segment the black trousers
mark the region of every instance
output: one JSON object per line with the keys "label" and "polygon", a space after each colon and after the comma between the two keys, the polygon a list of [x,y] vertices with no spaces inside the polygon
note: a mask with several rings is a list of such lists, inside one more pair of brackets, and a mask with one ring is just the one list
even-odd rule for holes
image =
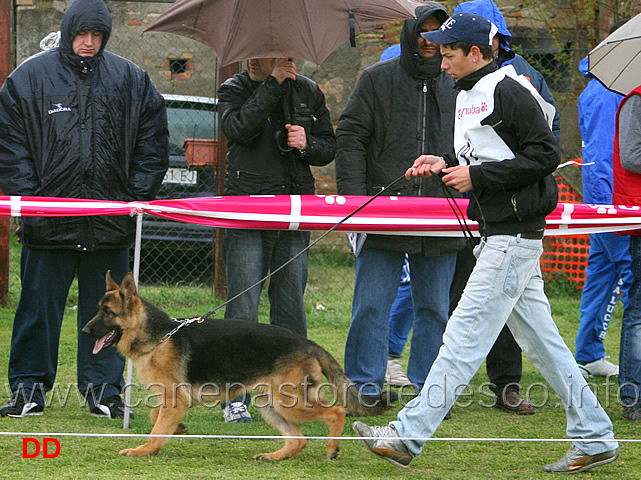
{"label": "black trousers", "polygon": [[[507,391],[519,392],[522,373],[522,351],[506,324],[505,325],[486,359],[486,371],[491,383],[490,388],[495,394],[500,395]],[[456,307],[460,299],[469,277],[476,263],[476,259],[473,253],[473,250],[478,241],[474,245],[469,240],[464,250],[458,252],[455,274],[450,289],[450,316]]]}
{"label": "black trousers", "polygon": [[[77,347],[77,388],[86,399],[91,409],[104,398],[120,394],[124,385],[123,372],[125,361],[113,347],[96,354],[92,352],[95,342],[81,333],[81,329],[96,314],[98,302],[105,292],[105,273],[109,269],[114,280],[121,281],[128,269],[128,248],[90,252],[33,249],[23,245],[21,256],[21,295],[14,319],[8,373],[12,394],[21,393],[27,399],[45,407],[45,393],[53,389],[57,371],[60,334],[68,293],[74,277],[78,278]],[[59,385],[64,395],[68,385]]]}

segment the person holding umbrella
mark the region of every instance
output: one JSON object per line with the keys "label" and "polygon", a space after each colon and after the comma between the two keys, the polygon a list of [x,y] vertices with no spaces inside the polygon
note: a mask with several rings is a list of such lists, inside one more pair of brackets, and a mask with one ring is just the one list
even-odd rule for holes
{"label": "person holding umbrella", "polygon": [[[336,144],[334,133],[324,96],[317,84],[308,78],[297,74],[294,60],[285,58],[255,58],[246,61],[247,70],[237,74],[223,83],[218,92],[221,128],[228,140],[228,147],[225,186],[225,195],[281,195],[296,194],[309,195],[315,193],[315,181],[309,165],[325,166],[334,159]],[[224,236],[223,250],[226,266],[228,302],[224,318],[243,319],[258,322],[258,311],[262,287],[261,279],[293,258],[308,246],[311,233],[304,231],[226,229]],[[273,275],[269,280],[270,323],[284,327],[304,336],[307,332],[304,296],[307,280],[307,253],[303,253]],[[252,421],[247,406],[249,396],[245,396],[244,403],[240,397],[224,407],[226,421]]]}
{"label": "person holding umbrella", "polygon": [[[625,310],[628,305],[628,292],[632,277],[630,266],[630,237],[610,232],[590,233],[588,258],[580,308],[579,325],[576,337],[575,358],[584,377],[606,377],[619,375],[619,367],[609,361],[605,349],[604,342],[614,307],[620,298]],[[579,127],[582,139],[583,166],[582,170],[583,204],[612,205],[613,171],[613,151],[616,115],[620,103],[624,96],[608,89],[588,72],[588,59],[586,56],[579,64],[579,71],[590,80],[580,95],[578,103]],[[626,23],[626,19],[611,25],[610,34]]]}
{"label": "person holding umbrella", "polygon": [[372,427],[361,422],[354,422],[353,427],[371,453],[405,469],[421,451],[461,392],[460,386],[468,384],[506,323],[532,363],[560,397],[567,416],[567,434],[573,441],[569,451],[559,460],[543,467],[545,472],[574,473],[614,462],[620,456],[611,421],[588,386],[553,320],[540,269],[540,260],[546,217],[556,207],[558,194],[553,174],[560,162],[560,148],[551,130],[554,108],[543,99],[525,77],[517,75],[512,65],[498,68],[492,52],[492,40],[498,29],[487,18],[463,11],[446,20],[438,31],[423,33],[427,40],[440,45],[443,69],[455,78],[458,90],[453,153],[447,151],[442,155],[420,155],[406,173],[406,178],[441,176],[444,183],[462,192],[473,191],[467,210],[468,218],[478,221],[482,241],[474,250],[477,261],[460,301],[448,322],[443,344],[418,397],[409,402],[389,425]]}

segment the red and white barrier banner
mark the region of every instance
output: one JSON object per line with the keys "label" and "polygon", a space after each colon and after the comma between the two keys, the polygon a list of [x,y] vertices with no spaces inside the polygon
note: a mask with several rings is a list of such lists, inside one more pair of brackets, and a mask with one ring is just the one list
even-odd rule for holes
{"label": "red and white barrier banner", "polygon": [[107,215],[111,216],[122,215],[129,215],[132,211],[132,207],[128,202],[93,200],[88,200],[68,198],[26,196],[22,197],[18,196],[0,196],[0,216],[84,216]]}
{"label": "red and white barrier banner", "polygon": [[[205,197],[145,202],[126,202],[40,197],[0,197],[0,215],[25,216],[129,215],[141,212],[178,221],[230,228],[327,231],[372,198],[365,196],[318,195],[276,195],[272,196],[235,196]],[[454,211],[464,218],[472,232],[478,232],[477,223],[467,219],[465,214],[468,203],[467,199],[456,199],[456,209],[453,200],[438,198],[405,197],[380,197],[375,199],[356,214],[337,227],[336,231],[394,234],[444,236],[463,236],[460,223]],[[641,229],[641,207],[594,205],[559,203],[556,209],[547,218],[546,235],[566,235]]]}

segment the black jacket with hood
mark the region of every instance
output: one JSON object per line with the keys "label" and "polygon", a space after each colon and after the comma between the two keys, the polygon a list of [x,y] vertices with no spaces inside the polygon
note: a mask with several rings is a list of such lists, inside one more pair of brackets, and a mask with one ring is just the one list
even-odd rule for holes
{"label": "black jacket with hood", "polygon": [[[337,141],[336,172],[338,193],[346,195],[373,195],[402,175],[421,154],[449,151],[453,150],[453,132],[456,92],[452,78],[440,69],[441,55],[426,59],[419,55],[417,40],[420,28],[427,18],[434,15],[442,22],[449,18],[448,10],[439,3],[430,1],[416,8],[416,18],[404,21],[401,36],[401,56],[369,67],[362,74],[344,109],[337,127]],[[432,237],[368,235],[363,248],[373,248],[434,256],[458,250],[465,244],[463,239]],[[384,194],[393,196],[445,197],[445,192],[438,176],[427,179],[400,180]],[[456,197],[462,196],[457,191],[449,190]]]}
{"label": "black jacket with hood", "polygon": [[[60,45],[27,59],[8,77],[0,91],[0,186],[6,195],[62,197],[127,201],[154,199],[168,166],[168,135],[165,102],[145,72],[130,61],[104,50],[111,31],[111,17],[103,0],[73,0],[62,19]],[[26,246],[37,248],[88,251],[129,247],[134,237],[134,220],[127,216],[90,216],[86,217],[21,217],[19,235]],[[104,35],[100,51],[93,57],[81,57],[73,53],[72,42],[77,33],[88,30],[102,31]]]}
{"label": "black jacket with hood", "polygon": [[[228,139],[228,147],[225,186],[225,195],[290,194],[314,194],[316,185],[309,165],[320,166],[328,164],[335,158],[336,140],[324,96],[316,83],[304,76],[296,75],[296,82],[287,81],[280,85],[271,74],[262,82],[252,81],[247,72],[243,71],[226,80],[218,91],[221,128]],[[305,127],[308,146],[304,152],[295,149],[287,148],[285,123],[293,123]],[[276,134],[278,134],[281,148],[277,146]]]}

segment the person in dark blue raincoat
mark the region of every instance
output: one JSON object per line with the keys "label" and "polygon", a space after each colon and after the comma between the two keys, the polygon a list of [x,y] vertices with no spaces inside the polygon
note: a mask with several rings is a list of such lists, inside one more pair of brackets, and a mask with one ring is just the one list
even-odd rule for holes
{"label": "person in dark blue raincoat", "polygon": [[[629,236],[608,232],[590,234],[590,246],[580,310],[580,321],[576,339],[575,357],[583,375],[587,377],[606,377],[618,374],[619,368],[608,360],[603,342],[606,335],[614,308],[620,297],[625,309],[628,304],[628,291],[632,280]],[[613,183],[613,156],[616,114],[623,96],[606,88],[588,72],[588,57],[580,62],[579,70],[587,78],[591,79],[579,97],[579,126],[582,138],[582,161],[583,203],[610,205],[612,201]],[[614,24],[611,32],[622,24]]]}

